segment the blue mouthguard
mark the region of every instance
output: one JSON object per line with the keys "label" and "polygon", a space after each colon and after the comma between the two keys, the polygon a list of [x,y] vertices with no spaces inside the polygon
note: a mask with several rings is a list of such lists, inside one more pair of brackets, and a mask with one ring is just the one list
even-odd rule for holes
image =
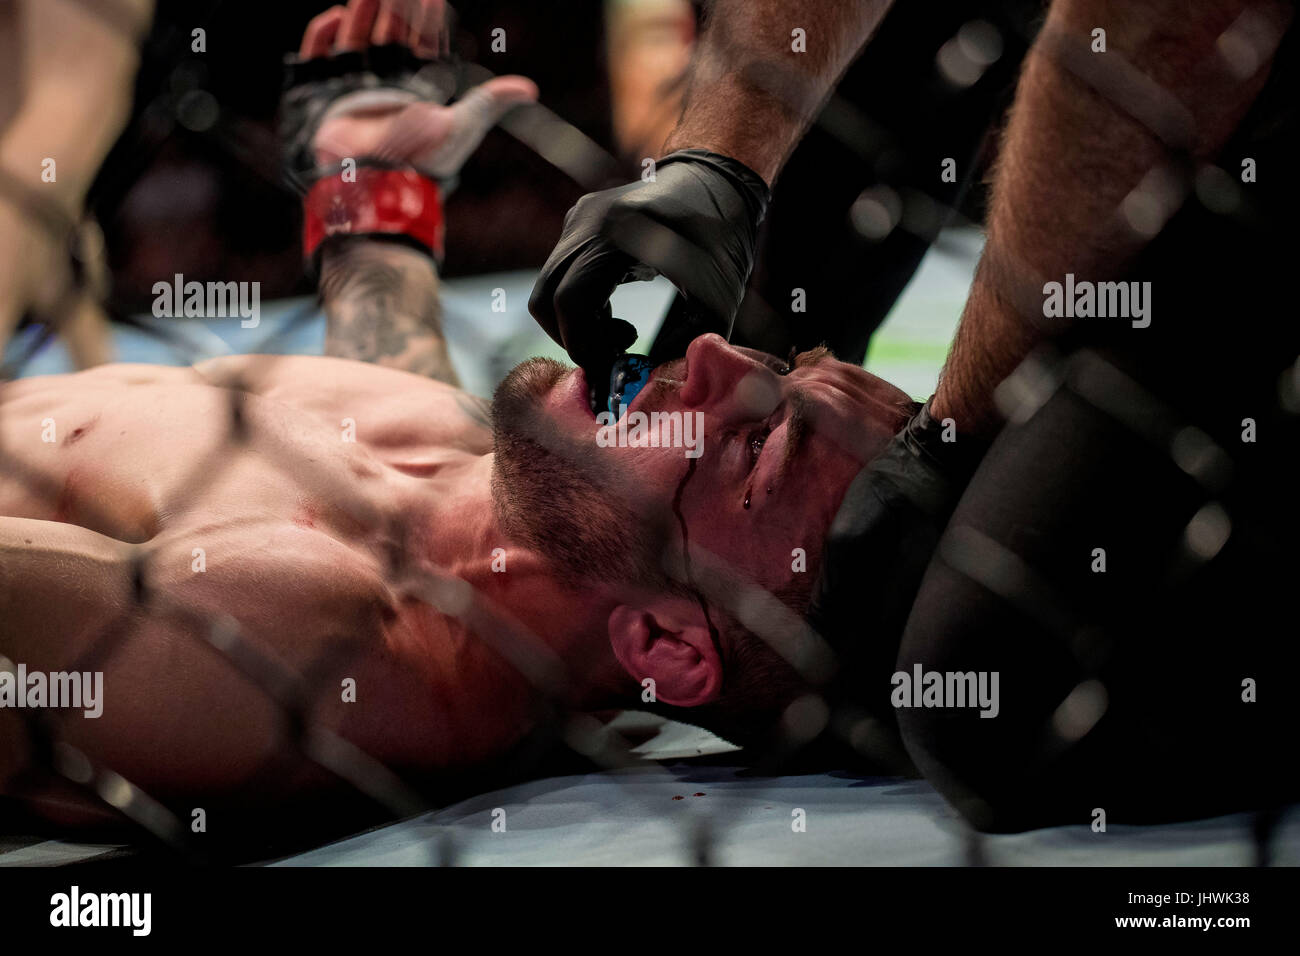
{"label": "blue mouthguard", "polygon": [[646,356],[633,353],[626,353],[615,360],[611,373],[607,409],[617,419],[621,414],[619,406],[626,408],[647,382],[654,366]]}

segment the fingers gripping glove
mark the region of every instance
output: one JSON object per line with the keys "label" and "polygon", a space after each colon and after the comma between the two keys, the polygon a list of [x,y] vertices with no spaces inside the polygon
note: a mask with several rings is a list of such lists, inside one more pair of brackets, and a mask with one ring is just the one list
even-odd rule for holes
{"label": "fingers gripping glove", "polygon": [[584,196],[568,213],[560,240],[543,267],[530,298],[529,309],[546,332],[584,369],[607,375],[612,359],[634,342],[637,333],[629,323],[613,318],[607,299],[620,283],[663,274],[681,291],[689,306],[676,328],[664,330],[671,343],[670,358],[683,355],[692,338],[710,331],[728,336],[753,264],[757,230],[769,202],[769,188],[757,174],[735,159],[700,149],[683,149],[659,160],[653,182],[638,182]]}
{"label": "fingers gripping glove", "polygon": [[445,60],[431,62],[420,59],[402,45],[395,44],[304,60],[291,56],[286,59],[286,81],[281,106],[280,132],[286,167],[304,186],[304,253],[309,262],[318,264],[321,245],[335,235],[363,236],[407,243],[439,259],[443,250],[442,191],[437,168],[385,161],[378,157],[355,157],[356,170],[348,170],[343,163],[318,168],[314,140],[325,119],[344,113],[423,102],[446,104],[458,87],[458,64]]}
{"label": "fingers gripping glove", "polygon": [[902,632],[928,564],[958,500],[986,450],[986,442],[958,434],[955,441],[944,441],[944,423],[931,417],[926,402],[883,451],[851,483],[829,531],[809,613],[809,623],[833,646],[842,663],[835,695],[863,708],[878,717],[892,719],[889,676],[894,668]]}

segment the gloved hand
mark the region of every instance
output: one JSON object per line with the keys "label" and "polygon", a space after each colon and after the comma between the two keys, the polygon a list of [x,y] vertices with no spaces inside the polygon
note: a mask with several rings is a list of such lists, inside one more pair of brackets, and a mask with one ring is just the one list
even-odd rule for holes
{"label": "gloved hand", "polygon": [[630,323],[613,318],[608,299],[619,283],[664,275],[683,293],[689,309],[677,328],[664,330],[670,341],[665,357],[683,356],[691,339],[711,331],[728,337],[753,264],[757,230],[769,201],[769,188],[758,175],[738,161],[703,149],[682,149],[658,161],[654,182],[639,182],[583,196],[568,213],[561,238],[542,269],[528,304],[533,317],[579,366],[606,379],[613,359],[632,344],[637,335]]}
{"label": "gloved hand", "polygon": [[854,701],[879,716],[890,714],[888,676],[893,670],[899,642],[922,578],[955,506],[988,447],[984,440],[948,430],[951,440],[946,442],[943,422],[930,417],[929,402],[921,406],[888,446],[857,475],[849,487],[827,535],[820,570],[808,616],[809,623],[833,646],[842,663],[841,682]]}
{"label": "gloved hand", "polygon": [[[460,65],[449,52],[442,0],[380,0],[352,0],[347,8],[335,7],[313,19],[305,32],[298,57],[289,57],[280,128],[287,169],[304,182],[305,251],[310,259],[320,243],[336,234],[400,240],[438,256],[441,252],[443,196],[462,165],[505,111],[538,98],[534,82],[521,76],[498,77],[464,91],[451,106],[446,105],[460,85]],[[354,169],[343,168],[344,161],[353,160]],[[420,19],[407,23],[414,12]]]}

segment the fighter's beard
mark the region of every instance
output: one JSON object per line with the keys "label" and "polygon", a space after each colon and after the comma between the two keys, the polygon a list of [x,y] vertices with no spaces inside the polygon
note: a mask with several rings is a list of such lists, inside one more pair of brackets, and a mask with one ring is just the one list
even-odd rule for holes
{"label": "fighter's beard", "polygon": [[646,518],[633,508],[626,479],[615,469],[612,457],[600,454],[595,443],[595,421],[590,436],[570,436],[544,411],[543,400],[570,369],[555,360],[534,357],[513,369],[497,387],[493,401],[494,454],[492,494],[498,521],[508,536],[551,561],[557,578],[573,589],[589,588],[596,581],[625,583],[651,580],[658,575],[658,534],[652,533]]}

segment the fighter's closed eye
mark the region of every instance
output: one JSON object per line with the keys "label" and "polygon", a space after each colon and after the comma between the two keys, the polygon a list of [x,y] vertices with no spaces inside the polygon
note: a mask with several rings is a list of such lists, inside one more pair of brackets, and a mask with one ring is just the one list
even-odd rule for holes
{"label": "fighter's closed eye", "polygon": [[774,356],[765,356],[763,360],[764,364],[779,375],[784,376],[790,374],[794,367],[793,357],[794,353],[792,348],[791,357],[784,361]]}
{"label": "fighter's closed eye", "polygon": [[749,433],[748,444],[750,455],[750,473],[752,474],[757,465],[769,437],[785,417],[785,408],[784,404],[776,409],[760,426]]}

